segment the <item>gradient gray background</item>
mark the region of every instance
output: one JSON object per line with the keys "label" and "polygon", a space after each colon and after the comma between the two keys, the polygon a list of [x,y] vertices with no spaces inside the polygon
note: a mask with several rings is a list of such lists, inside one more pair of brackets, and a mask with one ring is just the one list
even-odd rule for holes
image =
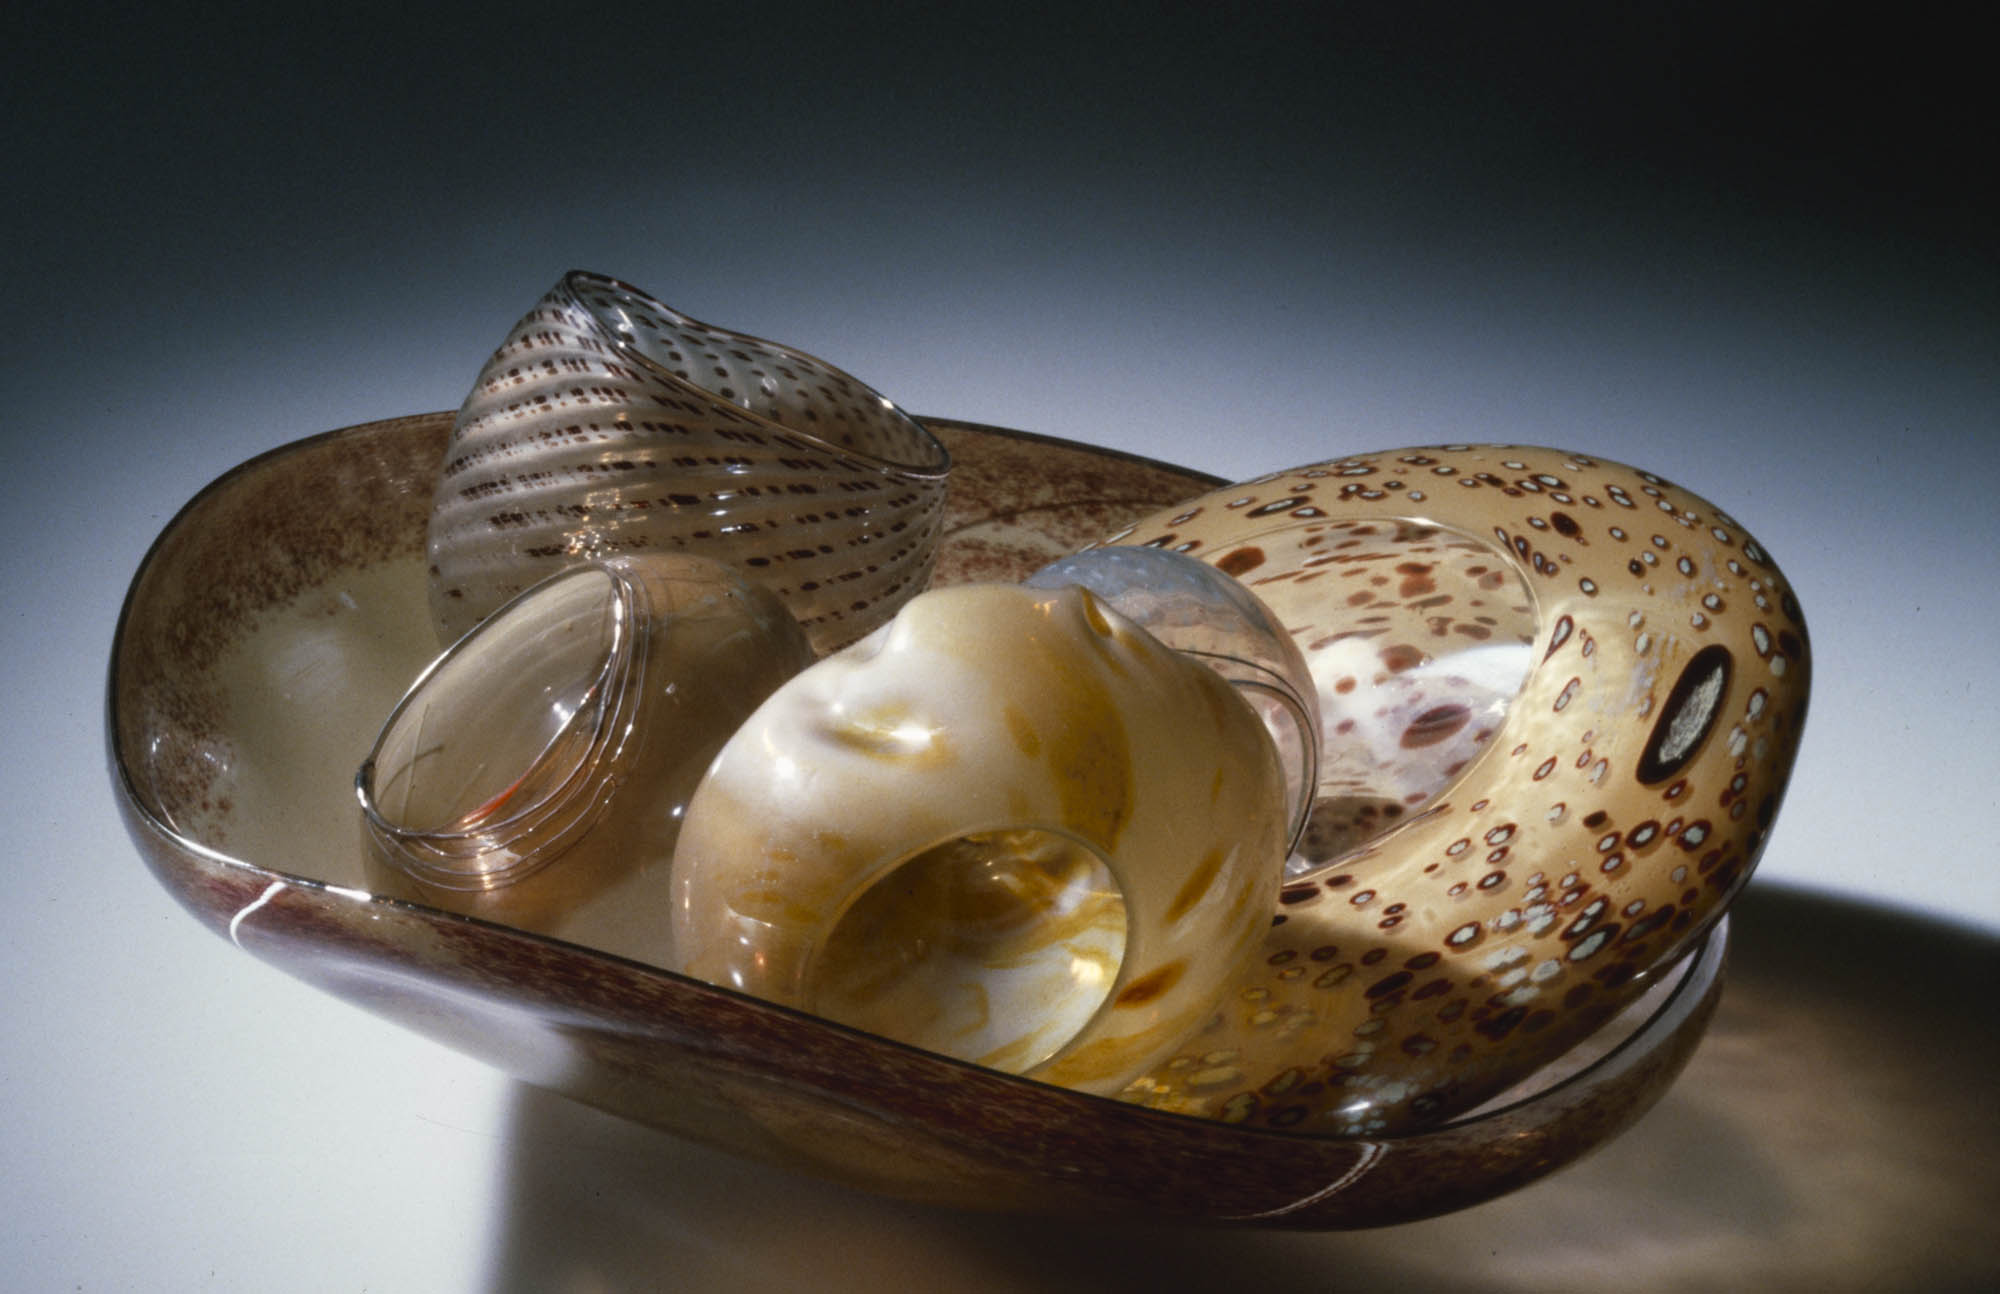
{"label": "gradient gray background", "polygon": [[[705,1287],[867,1287],[916,1272],[951,1288],[1117,1287],[1147,1271],[1274,1284],[1554,1289],[1610,1277],[1711,1289],[1777,1252],[1816,1255],[1832,1282],[1994,1276],[1953,1203],[1995,1177],[1951,1159],[1898,1169],[1927,1184],[1931,1230],[1833,1247],[1813,1229],[1888,1187],[1862,1149],[1835,1164],[1799,1158],[1799,1125],[1769,1146],[1683,1095],[1585,1168],[1465,1217],[1360,1237],[1251,1237],[1001,1226],[864,1199],[648,1137],[534,1093],[283,979],[200,931],[150,882],[118,826],[102,762],[101,672],[119,599],[150,538],[199,486],[247,456],[329,427],[455,405],[507,326],[567,268],[618,274],[698,317],[815,351],[914,410],[1067,436],[1240,476],[1352,451],[1447,440],[1525,440],[1638,463],[1707,495],[1751,525],[1797,585],[1817,647],[1813,721],[1752,910],[1792,934],[1774,969],[1839,966],[1863,1024],[1827,1064],[1923,1010],[1990,1038],[1992,1008],[1925,976],[2000,971],[1994,858],[2000,313],[1989,101],[1974,91],[1972,38],[1902,10],[1849,30],[1787,5],[1487,8],[1441,4],[1100,8],[748,5],[707,8],[327,6],[230,14],[185,6],[21,6],[6,20],[4,434],[6,786],[16,828],[0,960],[13,1003],[0,1030],[6,1260],[26,1288],[374,1289]],[[1915,1054],[1884,1090],[1853,1088],[1833,1139],[1922,1091]],[[1726,1175],[1772,1186],[1748,1208],[1698,1203]],[[2000,1141],[1986,1111],[1961,1144]]]}

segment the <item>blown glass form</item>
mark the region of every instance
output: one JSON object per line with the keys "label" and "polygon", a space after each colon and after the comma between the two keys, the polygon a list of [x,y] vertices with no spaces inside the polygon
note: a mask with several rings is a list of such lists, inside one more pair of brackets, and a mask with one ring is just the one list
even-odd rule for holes
{"label": "blown glass form", "polygon": [[661,551],[695,552],[739,567],[782,599],[820,652],[860,638],[927,585],[935,555],[950,463],[947,451],[927,429],[873,390],[813,356],[689,319],[625,282],[572,271],[523,317],[484,367],[457,417],[436,493],[428,540],[433,615],[445,642],[457,638],[513,595],[567,565],[592,558]]}
{"label": "blown glass form", "polygon": [[[166,889],[217,936],[303,980],[522,1078],[630,1118],[868,1189],[945,1205],[1317,1228],[1410,1221],[1479,1202],[1547,1174],[1618,1132],[1661,1095],[1688,1057],[1720,993],[1724,907],[1770,833],[1799,740],[1812,652],[1796,602],[1768,553],[1713,505],[1629,467],[1543,449],[1389,450],[1216,489],[1213,477],[1049,439],[939,421],[961,468],[935,583],[988,583],[975,600],[1047,597],[1078,612],[1055,671],[982,649],[961,652],[940,702],[997,714],[986,769],[1030,772],[1077,710],[1047,681],[1102,671],[1130,651],[1214,703],[1262,810],[1206,810],[1217,767],[1154,800],[1196,846],[1266,834],[1245,959],[1219,938],[1185,974],[1211,974],[1189,1032],[1117,1090],[1128,1103],[1080,1094],[880,1036],[912,1037],[900,1007],[880,1021],[845,1014],[893,996],[925,914],[1001,950],[1074,913],[1108,952],[1124,908],[1134,1002],[1165,985],[1143,927],[1178,908],[1188,860],[1160,871],[1078,843],[1084,831],[1001,832],[1027,777],[972,779],[924,797],[919,764],[941,762],[915,715],[793,706],[823,730],[803,733],[764,763],[831,748],[857,770],[808,842],[837,863],[840,851],[905,864],[884,876],[924,901],[901,909],[850,857],[806,1010],[788,1009],[669,970],[672,889],[649,864],[637,890],[601,889],[565,921],[503,905],[565,877],[613,838],[626,780],[586,833],[538,871],[505,875],[537,835],[536,789],[618,761],[571,760],[619,673],[616,590],[588,566],[423,677],[447,730],[411,703],[377,756],[379,810],[393,832],[451,828],[469,814],[490,888],[419,887],[406,865],[370,872],[354,767],[410,681],[438,658],[424,551],[451,414],[420,415],[312,438],[250,461],[202,492],[169,524],[134,578],[112,648],[106,713],[115,787],[135,843]],[[1292,637],[1312,680],[1327,740],[1309,822],[1280,882],[1282,772],[1242,690],[1127,621],[1116,653],[1082,605],[1006,586],[1095,538],[1179,551],[1243,582]],[[1170,700],[1133,751],[1202,756]],[[930,815],[947,848],[862,838],[906,817],[887,796]],[[665,681],[718,674],[759,654],[728,635]],[[1117,803],[1086,779],[1041,776],[1073,815]],[[680,753],[673,723],[631,728],[626,752]],[[459,776],[414,786],[397,779],[442,758]],[[801,806],[757,791],[742,818]],[[588,922],[614,910],[652,943]],[[956,610],[936,630],[999,626]]]}
{"label": "blown glass form", "polygon": [[596,943],[628,956],[668,960],[666,922],[643,909],[662,907],[680,817],[711,757],[767,696],[813,660],[804,634],[774,595],[708,558],[671,553],[602,559],[567,568],[511,600],[433,662],[400,700],[355,779],[368,839],[372,888],[471,915]]}
{"label": "blown glass form", "polygon": [[1285,768],[1291,848],[1299,844],[1315,802],[1322,733],[1316,689],[1296,643],[1268,608],[1239,581],[1189,556],[1156,547],[1097,547],[1059,559],[1023,581],[1034,589],[1084,588],[1158,640],[1213,669],[1232,682],[1263,720]]}
{"label": "blown glass form", "polygon": [[927,592],[871,637],[817,664],[777,691],[724,748],[690,804],[674,862],[674,940],[686,973],[966,1060],[1084,1090],[1113,1093],[1167,1054],[1212,1014],[1215,996],[1267,927],[1287,841],[1283,771],[1255,713],[1216,672],[1163,644],[1083,590],[976,584]]}
{"label": "blown glass form", "polygon": [[1366,1136],[1421,1125],[1474,1105],[1564,1051],[1622,1007],[1698,942],[1744,883],[1765,844],[1796,755],[1808,697],[1809,647],[1801,609],[1775,563],[1742,525],[1707,501],[1648,472],[1578,454],[1517,446],[1450,446],[1359,455],[1280,472],[1161,510],[1109,539],[1189,553],[1244,581],[1291,631],[1316,682],[1326,739],[1314,812],[1265,941],[1197,1043],[1127,1088],[1126,1098],[1176,1112],[1297,1130]]}

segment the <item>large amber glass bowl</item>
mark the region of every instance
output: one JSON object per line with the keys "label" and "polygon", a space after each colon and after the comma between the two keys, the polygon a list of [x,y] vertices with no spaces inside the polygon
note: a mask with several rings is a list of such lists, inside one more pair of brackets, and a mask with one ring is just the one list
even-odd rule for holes
{"label": "large amber glass bowl", "polygon": [[[353,778],[383,718],[437,649],[426,601],[425,532],[452,414],[436,413],[348,428],[289,445],[241,465],[204,490],[167,526],[134,578],[112,647],[107,716],[112,772],[131,833],[153,874],[196,918],[255,957],[530,1082],[662,1129],[890,1194],[968,1208],[1141,1215],[1300,1228],[1360,1227],[1409,1220],[1476,1204],[1547,1174],[1617,1133],[1654,1102],[1692,1052],[1719,995],[1726,926],[1719,925],[1618,1019],[1521,1086],[1470,1113],[1410,1135],[1358,1138],[1248,1128],[1068,1091],[924,1052],[594,948],[587,928],[561,939],[370,892]],[[1059,556],[1217,483],[1198,473],[1044,438],[928,419],[956,464],[934,583],[1022,578]]]}

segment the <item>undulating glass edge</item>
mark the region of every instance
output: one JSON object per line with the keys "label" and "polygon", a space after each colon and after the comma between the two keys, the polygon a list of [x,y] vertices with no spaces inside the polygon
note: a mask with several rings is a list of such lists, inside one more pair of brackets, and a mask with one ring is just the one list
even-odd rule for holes
{"label": "undulating glass edge", "polygon": [[[662,313],[697,327],[789,354],[847,378],[908,424],[935,451],[936,465],[901,463],[869,452],[836,446],[815,433],[786,425],[746,407],[724,400],[732,409],[763,426],[824,448],[825,452],[853,459],[902,479],[939,483],[947,478],[952,466],[950,451],[925,422],[843,368],[797,347],[701,321],[660,301],[653,294],[626,281],[593,271],[572,270],[565,274],[560,286],[576,306],[602,325],[596,311],[580,299],[570,284],[577,279],[593,280],[626,291],[658,306]],[[607,329],[605,333],[618,353],[669,384],[700,393],[706,400],[724,399],[718,393],[670,371],[629,342]]]}
{"label": "undulating glass edge", "polygon": [[[1129,943],[1120,949],[1120,965],[1087,1019],[1049,1054],[1023,1070],[1013,1071],[987,1066],[844,1023],[806,1007],[788,1008],[794,1014],[834,1026],[861,1037],[877,1040],[923,1055],[940,1057],[980,1072],[1032,1080],[1034,1070],[1045,1069],[1073,1051],[1085,1033],[1111,1016],[1118,991],[1128,984],[1132,960],[1124,955]],[[802,981],[816,988],[820,966],[834,931],[853,914],[862,899],[892,879],[897,872],[935,850],[973,836],[1008,830],[1019,824],[999,822],[989,826],[970,826],[909,850],[901,858],[876,870],[866,883],[850,891],[824,927],[825,934],[806,958]],[[1110,856],[1084,837],[1059,825],[1039,824],[1029,829],[1069,841],[1109,877],[1119,899],[1121,915],[1130,914],[1119,872]],[[717,985],[746,1000],[781,1005]],[[1070,1091],[1050,1084],[1034,1080],[1039,1087]],[[698,983],[707,982],[669,972]],[[808,991],[808,999],[818,995]]]}
{"label": "undulating glass edge", "polygon": [[[1194,659],[1216,672],[1239,691],[1253,691],[1268,697],[1283,708],[1299,736],[1303,780],[1300,804],[1291,808],[1286,847],[1287,860],[1295,854],[1308,828],[1318,796],[1320,765],[1323,752],[1323,734],[1306,702],[1282,675],[1259,663],[1222,653],[1190,648],[1175,648],[1181,655]],[[1247,672],[1244,676],[1232,675],[1224,666],[1235,666]]]}
{"label": "undulating glass edge", "polygon": [[[623,574],[589,562],[563,569],[519,592],[434,657],[405,690],[380,728],[355,778],[356,795],[368,826],[385,840],[416,839],[456,844],[510,831],[531,830],[546,820],[590,777],[590,772],[607,756],[614,761],[624,745],[631,707],[623,685],[632,667],[641,663],[648,619],[636,605],[643,594]],[[406,827],[391,823],[378,809],[365,781],[387,736],[422,688],[503,615],[547,592],[556,581],[573,579],[589,570],[607,577],[611,587],[614,633],[585,694],[599,698],[595,705],[579,708],[523,767],[532,771],[572,728],[589,727],[589,742],[574,768],[538,798],[488,826],[456,830]],[[550,859],[534,863],[525,858],[512,867],[485,874],[502,883],[520,880]],[[435,880],[426,867],[424,879]]]}
{"label": "undulating glass edge", "polygon": [[264,450],[226,469],[195,492],[163,525],[145,550],[121,598],[106,662],[104,708],[106,747],[113,778],[127,805],[153,830],[187,852],[215,863],[241,868],[259,877],[345,893],[344,887],[277,871],[223,852],[185,835],[164,818],[150,798],[139,790],[120,738],[118,684],[133,607],[163,549],[172,541],[189,517],[241,478],[247,477],[272,460],[305,452],[340,439],[359,438],[364,434],[385,436],[405,427],[427,427],[439,437],[441,451],[456,412],[439,411],[368,422],[320,432]]}
{"label": "undulating glass edge", "polygon": [[[1514,551],[1485,535],[1420,514],[1408,514],[1392,510],[1368,519],[1369,524],[1411,522],[1482,544],[1507,563],[1528,599],[1534,630],[1529,645],[1539,642],[1548,623],[1544,603]],[[1486,761],[1500,759],[1505,743],[1498,740],[1507,718],[1503,717],[1502,728],[1467,760],[1461,769],[1421,803],[1410,807],[1399,823],[1420,821],[1427,808],[1434,805],[1481,772]],[[1287,872],[1284,879],[1289,884],[1313,879],[1339,865],[1343,854],[1295,872]],[[1315,524],[1323,518],[1268,527],[1232,541],[1237,546],[1252,544],[1263,537]],[[1508,700],[1508,718],[1535,671],[1532,663]]]}
{"label": "undulating glass edge", "polygon": [[[1513,1104],[1453,1122],[1392,1135],[1369,1137],[1318,1136],[1278,1129],[1242,1127],[1200,1117],[1144,1107],[1110,1097],[1063,1088],[947,1056],[631,958],[510,925],[271,869],[213,848],[182,833],[164,819],[135,783],[119,739],[116,685],[133,604],[161,549],[188,516],[235,481],[272,459],[363,433],[385,435],[400,427],[432,424],[441,438],[448,434],[455,413],[444,411],[357,424],[305,437],[260,453],[225,471],[192,496],[167,522],[144,554],[121,602],[108,659],[105,709],[107,750],[126,811],[175,848],[211,864],[339,901],[383,905],[421,918],[490,931],[617,964],[796,1019],[830,1031],[996,1080],[1083,1102],[1096,1103],[1127,1118],[1190,1125],[1277,1145],[1311,1143],[1408,1144],[1460,1135],[1488,1121],[1515,1116],[1541,1102],[1590,1084],[1609,1066],[1629,1063],[1641,1038],[1649,1040],[1649,1051],[1674,1035],[1702,994],[1687,992],[1692,975],[1632,1037],[1556,1085]],[[939,418],[938,423],[959,430],[1111,456],[1179,475],[1210,476],[1140,455],[1108,450],[1050,435]],[[1681,960],[1704,957],[1726,919],[1726,910]],[[1724,948],[1714,949],[1715,966],[1720,969]]]}

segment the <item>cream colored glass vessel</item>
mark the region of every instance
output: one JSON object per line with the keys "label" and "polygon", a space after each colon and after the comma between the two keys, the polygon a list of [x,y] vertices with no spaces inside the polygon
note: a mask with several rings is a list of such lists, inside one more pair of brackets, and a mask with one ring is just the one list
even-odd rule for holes
{"label": "cream colored glass vessel", "polygon": [[691,802],[674,863],[674,937],[687,973],[951,1055],[1083,1090],[1114,1092],[1211,1018],[1217,993],[1268,927],[1288,837],[1283,770],[1259,718],[1220,675],[1160,643],[1084,591],[974,584],[925,594],[869,638],[813,667],[776,693],[726,746]]}

